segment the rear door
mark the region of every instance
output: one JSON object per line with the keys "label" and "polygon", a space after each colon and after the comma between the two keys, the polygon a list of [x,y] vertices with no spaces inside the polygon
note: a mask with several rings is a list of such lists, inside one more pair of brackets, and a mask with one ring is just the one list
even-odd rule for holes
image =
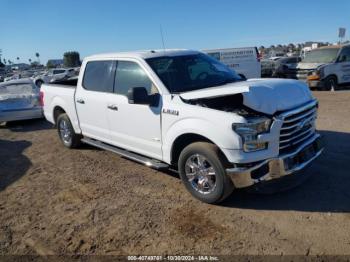
{"label": "rear door", "polygon": [[98,61],[91,61],[86,64],[82,82],[78,84],[77,90],[75,96],[75,101],[79,122],[83,135],[106,142],[110,142],[109,128],[107,116],[107,103],[109,97],[113,91],[114,78],[115,72],[115,62],[110,60],[100,60]]}

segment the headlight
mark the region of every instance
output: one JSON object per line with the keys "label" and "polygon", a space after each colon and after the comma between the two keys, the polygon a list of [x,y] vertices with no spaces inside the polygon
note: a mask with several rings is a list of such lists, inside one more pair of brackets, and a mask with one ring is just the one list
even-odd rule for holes
{"label": "headlight", "polygon": [[266,149],[268,145],[268,143],[259,141],[258,142],[257,137],[259,134],[268,132],[270,129],[271,124],[271,120],[267,118],[251,118],[253,119],[249,119],[247,123],[236,123],[232,124],[232,127],[235,132],[240,135],[243,141],[243,150],[246,152],[251,152]]}
{"label": "headlight", "polygon": [[307,78],[308,81],[312,81],[319,80],[324,78],[324,67],[320,67],[314,71],[310,72]]}

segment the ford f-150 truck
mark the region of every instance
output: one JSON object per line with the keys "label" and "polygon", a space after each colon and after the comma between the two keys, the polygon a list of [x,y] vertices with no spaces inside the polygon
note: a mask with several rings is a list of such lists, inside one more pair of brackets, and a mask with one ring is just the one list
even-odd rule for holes
{"label": "ford f-150 truck", "polygon": [[323,150],[321,139],[315,128],[318,104],[306,84],[296,80],[268,79],[256,79],[244,80],[228,67],[215,59],[201,52],[188,50],[154,50],[149,51],[96,55],[84,59],[77,82],[70,85],[42,85],[41,94],[45,118],[57,126],[59,136],[64,146],[74,149],[81,142],[112,151],[130,159],[158,169],[170,168],[177,170],[187,190],[195,197],[207,203],[217,203],[228,197],[235,188],[249,188],[263,190],[267,188],[280,189],[296,185],[306,174],[300,171],[319,156]]}

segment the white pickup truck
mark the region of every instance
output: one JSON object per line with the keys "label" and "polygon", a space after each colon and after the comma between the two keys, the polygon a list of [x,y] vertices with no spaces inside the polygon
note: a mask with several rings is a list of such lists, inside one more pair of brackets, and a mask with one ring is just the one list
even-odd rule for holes
{"label": "white pickup truck", "polygon": [[171,168],[177,170],[185,186],[193,196],[207,203],[217,203],[228,197],[234,188],[251,188],[261,190],[268,189],[279,190],[296,185],[305,175],[301,170],[321,154],[323,150],[320,137],[315,128],[318,104],[311,94],[307,85],[295,80],[269,79],[259,79],[243,80],[231,69],[207,55],[198,51],[182,50],[141,51],[139,52],[105,54],[88,57],[83,62],[78,80],[75,86],[42,84],[41,89],[46,119],[57,126],[59,136],[65,146],[69,148],[77,147],[82,142],[120,154],[125,157],[158,169]]}

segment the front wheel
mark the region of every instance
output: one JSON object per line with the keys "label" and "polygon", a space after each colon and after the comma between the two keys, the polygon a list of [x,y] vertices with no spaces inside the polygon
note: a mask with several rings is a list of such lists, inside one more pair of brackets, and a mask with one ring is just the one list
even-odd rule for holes
{"label": "front wheel", "polygon": [[338,89],[338,85],[337,78],[333,76],[331,76],[327,77],[324,81],[324,86],[323,90],[328,91],[332,90],[336,90]]}
{"label": "front wheel", "polygon": [[196,198],[206,203],[219,203],[229,196],[233,190],[233,184],[226,174],[226,160],[217,146],[206,142],[196,142],[186,147],[181,153],[179,158],[178,165],[180,176],[187,190]]}
{"label": "front wheel", "polygon": [[79,146],[81,137],[80,135],[76,134],[73,128],[69,118],[67,114],[63,114],[59,115],[57,119],[57,128],[59,136],[64,146],[68,147],[69,148],[75,148]]}

